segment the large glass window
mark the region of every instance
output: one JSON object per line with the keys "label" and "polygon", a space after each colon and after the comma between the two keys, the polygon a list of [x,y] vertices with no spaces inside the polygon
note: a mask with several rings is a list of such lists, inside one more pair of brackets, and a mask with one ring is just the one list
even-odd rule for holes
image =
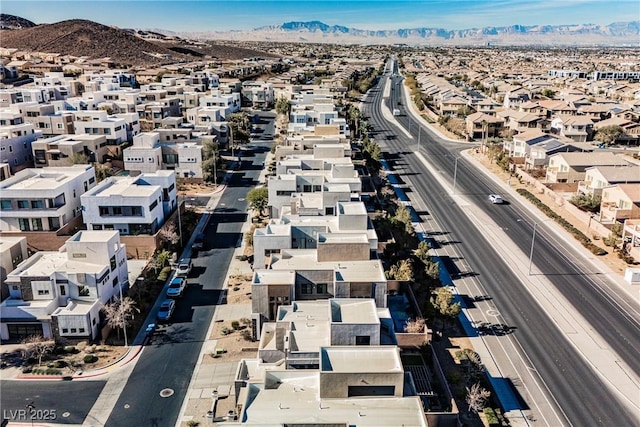
{"label": "large glass window", "polygon": [[18,219],[19,225],[19,227],[21,231],[29,231],[31,230],[29,220],[28,218],[20,218]]}
{"label": "large glass window", "polygon": [[3,199],[1,200],[0,201],[0,209],[4,210],[8,210],[12,209],[12,205],[11,200]]}
{"label": "large glass window", "polygon": [[29,207],[29,202],[26,200],[18,200],[17,203],[18,209],[28,209]]}
{"label": "large glass window", "polygon": [[32,227],[33,231],[43,231],[42,223],[42,219],[40,218],[33,218],[31,219]]}
{"label": "large glass window", "polygon": [[43,207],[43,201],[41,200],[33,200],[32,199],[31,204],[32,209],[42,209]]}

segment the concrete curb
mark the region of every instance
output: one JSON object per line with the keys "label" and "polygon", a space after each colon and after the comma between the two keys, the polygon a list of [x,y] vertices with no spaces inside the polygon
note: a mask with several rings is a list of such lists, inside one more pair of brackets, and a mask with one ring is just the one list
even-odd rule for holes
{"label": "concrete curb", "polygon": [[87,378],[93,378],[110,373],[114,368],[118,368],[126,365],[136,359],[142,351],[144,347],[142,346],[131,346],[126,353],[117,360],[109,364],[97,369],[88,371],[83,371],[79,374],[67,375],[38,375],[20,374],[15,376],[12,380],[57,380],[61,381],[76,380],[81,380]]}

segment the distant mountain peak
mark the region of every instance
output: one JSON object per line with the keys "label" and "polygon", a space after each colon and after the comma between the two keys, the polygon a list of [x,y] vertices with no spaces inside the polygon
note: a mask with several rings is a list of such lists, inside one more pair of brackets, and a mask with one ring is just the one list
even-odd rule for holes
{"label": "distant mountain peak", "polygon": [[21,29],[26,28],[30,28],[36,26],[36,24],[26,19],[16,16],[8,14],[0,13],[0,29],[5,30]]}
{"label": "distant mountain peak", "polygon": [[[453,30],[441,28],[422,27],[416,28],[401,28],[394,30],[365,30],[338,25],[331,25],[313,19],[312,21],[291,21],[276,25],[266,26],[247,31],[233,31],[234,39],[258,40],[268,36],[271,41],[292,41],[390,44],[396,42],[422,44],[482,44],[486,43],[507,44],[578,45],[610,44],[636,46],[640,45],[640,21],[618,22],[607,25],[585,24],[545,25],[528,25],[517,24],[499,27],[493,26]],[[214,38],[224,38],[225,32],[217,32],[212,34]]]}

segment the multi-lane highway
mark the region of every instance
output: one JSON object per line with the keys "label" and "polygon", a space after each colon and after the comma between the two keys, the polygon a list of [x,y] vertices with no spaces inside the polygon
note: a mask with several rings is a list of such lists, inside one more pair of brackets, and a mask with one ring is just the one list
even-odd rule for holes
{"label": "multi-lane highway", "polygon": [[[523,359],[532,361],[531,368],[539,378],[539,383],[548,388],[557,421],[546,420],[548,425],[555,425],[559,422],[569,425],[636,425],[638,420],[610,389],[568,342],[564,335],[530,296],[505,260],[493,249],[452,198],[450,193],[431,175],[413,152],[420,134],[421,152],[434,169],[451,179],[461,145],[444,141],[416,122],[411,115],[404,114],[406,102],[403,95],[401,78],[383,76],[363,105],[363,113],[375,127],[375,140],[383,142],[383,149],[395,157],[412,189],[411,197],[420,197],[427,206],[431,218],[445,228],[450,241],[458,242],[454,248],[471,267],[508,324],[516,329],[510,338],[517,341],[517,347],[521,346]],[[533,264],[537,271],[542,272],[590,323],[636,378],[640,373],[640,329],[638,305],[601,275],[593,273],[594,269],[568,245],[559,244],[544,224],[538,224]],[[456,179],[457,192],[473,203],[491,210],[490,215],[509,235],[521,250],[528,253],[536,219],[516,199],[497,210],[487,202],[487,195],[495,191],[493,182],[462,158],[458,158]],[[402,114],[395,118],[414,138],[409,138],[384,117],[380,108],[384,101],[389,109],[399,108]],[[388,78],[392,78],[388,99],[384,97],[384,85]]]}

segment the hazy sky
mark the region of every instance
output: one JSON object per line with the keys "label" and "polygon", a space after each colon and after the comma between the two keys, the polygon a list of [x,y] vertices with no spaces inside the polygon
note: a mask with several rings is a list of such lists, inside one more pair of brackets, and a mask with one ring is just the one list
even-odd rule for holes
{"label": "hazy sky", "polygon": [[51,23],[74,18],[88,19],[107,25],[113,25],[123,28],[159,28],[176,31],[210,31],[240,29],[248,29],[291,21],[319,20],[330,25],[342,25],[363,29],[389,29],[427,27],[458,29],[489,26],[524,25],[547,24],[551,25],[588,23],[605,25],[618,21],[640,20],[640,1],[636,0],[426,0],[422,1],[392,0],[307,0],[285,1],[256,0],[252,1],[234,0],[217,1],[213,0],[185,1],[151,0],[133,1],[95,0],[57,1],[2,0],[0,10],[4,13],[17,15],[37,23]]}

